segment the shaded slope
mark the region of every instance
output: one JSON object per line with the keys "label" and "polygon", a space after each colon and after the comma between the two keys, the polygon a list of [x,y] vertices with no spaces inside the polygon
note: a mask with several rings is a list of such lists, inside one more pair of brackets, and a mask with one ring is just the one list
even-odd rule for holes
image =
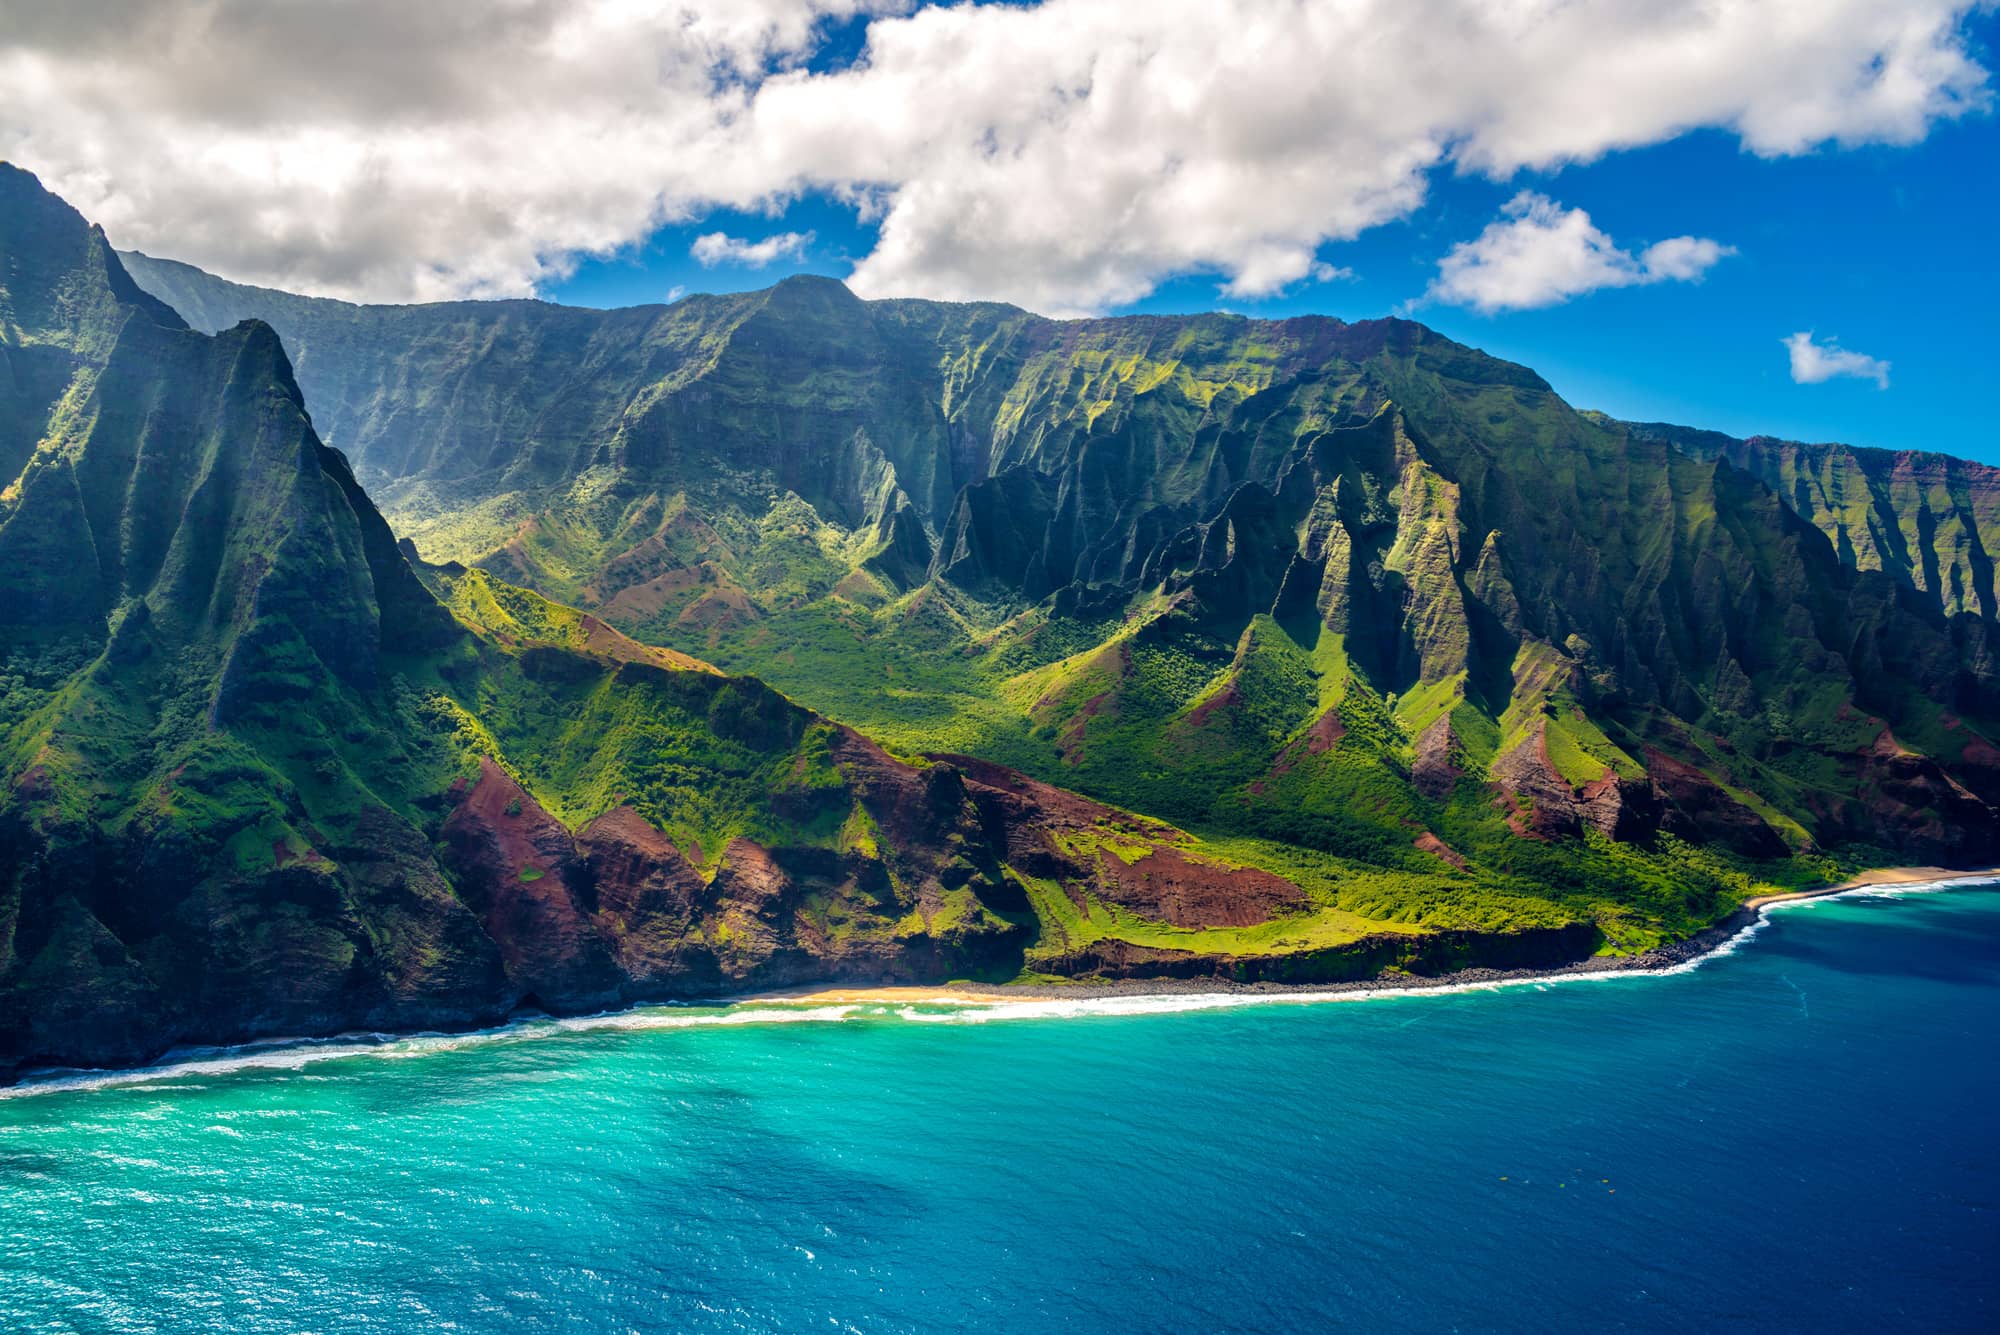
{"label": "shaded slope", "polygon": [[[671,313],[702,328],[703,353],[666,376],[623,380],[623,413],[564,417],[605,462],[539,489],[446,485],[443,465],[404,470],[387,483],[395,523],[448,553],[591,606],[632,634],[764,673],[805,699],[905,742],[978,752],[1217,831],[1256,831],[1378,861],[1427,837],[1497,873],[1546,863],[1526,842],[1604,837],[1649,848],[1663,835],[1760,857],[1844,847],[1858,857],[1980,860],[1995,844],[1994,675],[1984,469],[1949,461],[1746,447],[1574,413],[1536,376],[1403,322],[1255,321],[1216,316],[1049,322],[1006,307],[857,301],[826,280],[798,280],[761,293],[683,301]],[[352,366],[317,389],[381,467],[452,446],[439,388],[506,364],[535,404],[554,383],[612,384],[631,370],[575,350],[528,361],[402,334],[470,318],[453,308],[344,309]],[[331,323],[283,296],[235,295],[293,320],[301,347],[326,339]],[[349,411],[356,376],[395,411]],[[533,307],[549,327],[585,315]],[[518,313],[493,308],[483,327],[505,328]]]}
{"label": "shaded slope", "polygon": [[1881,571],[1935,600],[1948,615],[1971,613],[1991,622],[2000,611],[1995,601],[1992,552],[2000,539],[2000,470],[1943,454],[1788,441],[1767,437],[1740,438],[1650,422],[1628,426],[1633,434],[1662,439],[1699,458],[1724,459],[1764,481],[1793,510],[1827,535],[1842,562],[1861,571]]}
{"label": "shaded slope", "polygon": [[[277,337],[254,320],[205,336],[132,287],[102,237],[25,174],[0,165],[0,273],[6,274],[7,439],[29,442],[0,502],[0,1074],[26,1063],[135,1061],[178,1041],[486,1022],[526,1003],[560,1010],[814,980],[1084,975],[1320,979],[1481,963],[1548,963],[1587,955],[1625,912],[1661,929],[1655,908],[1515,881],[1478,881],[1417,846],[1402,870],[1255,843],[1219,844],[967,758],[904,759],[760,683],[627,638],[602,620],[460,565],[412,566],[338,452],[320,443]],[[1754,883],[1742,869],[1711,859],[1678,883],[1673,933],[1725,914]],[[801,289],[785,299],[823,301],[848,319],[859,305],[837,290]],[[781,412],[760,467],[788,469]],[[767,310],[743,322],[767,355],[801,358],[756,331]],[[804,456],[797,480],[844,476]],[[942,593],[939,625],[964,630]]]}

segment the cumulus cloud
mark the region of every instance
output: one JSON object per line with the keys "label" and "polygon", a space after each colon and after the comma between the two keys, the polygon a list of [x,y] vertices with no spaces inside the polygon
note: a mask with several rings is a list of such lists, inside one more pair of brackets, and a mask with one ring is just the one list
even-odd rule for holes
{"label": "cumulus cloud", "polygon": [[36,172],[123,245],[183,259],[242,280],[361,300],[424,300],[463,296],[522,296],[569,273],[579,255],[608,253],[717,203],[756,207],[783,178],[730,166],[741,137],[732,130],[762,82],[808,57],[831,21],[906,8],[902,0],[499,0],[478,4],[414,4],[406,0],[63,0],[0,0],[0,155]]}
{"label": "cumulus cloud", "polygon": [[813,238],[813,233],[788,232],[776,234],[755,242],[731,236],[721,231],[699,235],[690,248],[690,254],[705,268],[727,263],[752,268],[762,268],[779,259],[802,257]]}
{"label": "cumulus cloud", "polygon": [[[826,192],[880,227],[850,281],[865,294],[1010,299],[1058,314],[1133,301],[1174,273],[1216,273],[1230,294],[1253,299],[1313,277],[1323,247],[1416,210],[1439,169],[1508,178],[1711,127],[1768,156],[1834,145],[1911,142],[1990,99],[1959,23],[1973,0],[1349,0],[1341,5],[1284,0],[1044,0],[1044,4],[910,9],[909,0],[498,0],[479,6],[359,0],[273,5],[257,0],[0,0],[0,154],[39,172],[125,244],[193,261],[240,279],[369,300],[519,294],[562,276],[581,254],[605,253],[718,208],[774,214],[805,192]],[[841,69],[810,68],[834,24],[867,24],[861,56]],[[1685,249],[1641,259],[1664,276],[1703,260]]]}
{"label": "cumulus cloud", "polygon": [[1811,331],[1800,331],[1781,340],[1788,350],[1791,376],[1796,384],[1816,384],[1837,378],[1872,379],[1882,391],[1889,387],[1890,362],[1841,348],[1833,338],[1817,343]]}
{"label": "cumulus cloud", "polygon": [[1485,312],[1546,307],[1603,288],[1643,285],[1667,281],[1698,281],[1710,267],[1736,251],[1711,239],[1682,236],[1654,243],[1637,256],[1616,246],[1583,209],[1566,209],[1545,196],[1524,190],[1502,208],[1507,220],[1490,223],[1477,239],[1456,245],[1441,262],[1439,274],[1427,291],[1428,298]]}

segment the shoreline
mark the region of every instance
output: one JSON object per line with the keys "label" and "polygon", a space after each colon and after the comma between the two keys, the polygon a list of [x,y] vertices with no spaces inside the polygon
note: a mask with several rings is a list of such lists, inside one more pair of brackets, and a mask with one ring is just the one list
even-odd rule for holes
{"label": "shoreline", "polygon": [[1114,982],[1047,984],[886,984],[836,983],[699,998],[665,998],[587,1015],[553,1016],[533,1011],[517,1012],[493,1024],[391,1033],[356,1031],[317,1036],[274,1036],[235,1044],[173,1048],[149,1062],[125,1067],[42,1067],[0,1074],[0,1098],[82,1085],[122,1084],[247,1064],[285,1065],[365,1053],[397,1043],[415,1040],[465,1041],[499,1037],[539,1018],[564,1028],[617,1025],[621,1018],[656,1009],[716,1010],[722,1014],[687,1018],[691,1022],[749,1022],[761,1011],[776,1016],[796,1009],[926,1005],[1003,1008],[1060,1001],[1161,998],[1213,998],[1217,1004],[1254,1000],[1307,1004],[1376,995],[1409,995],[1624,976],[1660,976],[1690,969],[1755,933],[1772,907],[1875,889],[1939,889],[2000,881],[2000,867],[1966,871],[1931,866],[1873,869],[1833,885],[1750,898],[1724,919],[1685,940],[1634,955],[1596,957],[1553,968],[1506,970],[1477,967],[1442,975],[1406,975],[1308,983],[1236,983],[1220,978],[1119,980]]}
{"label": "shoreline", "polygon": [[2000,880],[2000,867],[1972,870],[1959,870],[1937,867],[1896,867],[1871,869],[1837,884],[1800,891],[1787,892],[1751,898],[1740,907],[1745,910],[1759,910],[1770,905],[1833,896],[1863,889],[1942,885],[1958,882],[1973,882]]}
{"label": "shoreline", "polygon": [[1689,966],[1716,953],[1762,923],[1767,908],[1872,889],[1940,888],[1962,883],[2000,882],[2000,867],[1970,870],[1935,867],[1875,868],[1831,885],[1748,898],[1731,914],[1685,940],[1629,956],[1597,957],[1551,968],[1507,970],[1477,967],[1442,975],[1412,975],[1318,982],[1241,984],[1218,978],[1126,980],[1051,984],[832,984],[734,994],[716,999],[716,1005],[1002,1005],[1144,996],[1197,995],[1274,997],[1383,992],[1403,993],[1536,982],[1594,975],[1653,975]]}

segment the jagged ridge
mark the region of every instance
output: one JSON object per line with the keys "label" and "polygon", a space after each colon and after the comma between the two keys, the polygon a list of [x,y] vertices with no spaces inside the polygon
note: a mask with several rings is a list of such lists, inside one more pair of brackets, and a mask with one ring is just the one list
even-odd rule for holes
{"label": "jagged ridge", "polygon": [[[321,400],[364,459],[379,459],[392,516],[422,542],[591,607],[631,633],[760,671],[817,706],[915,745],[940,740],[1209,828],[1259,832],[1414,872],[1388,849],[1436,839],[1473,871],[1540,877],[1551,869],[1494,832],[1574,839],[1587,829],[1648,846],[1662,834],[1768,859],[1792,850],[1849,849],[1851,856],[1978,860],[1994,848],[1994,679],[1982,468],[1839,454],[1819,492],[1797,485],[1798,452],[1619,424],[1570,410],[1538,377],[1402,321],[1252,321],[1219,316],[1049,322],[1008,307],[858,301],[828,280],[794,280],[767,291],[596,316],[541,305],[487,312],[486,328],[650,329],[703,349],[663,376],[559,342],[520,363],[476,340],[441,341],[477,310],[341,308],[342,348]],[[546,439],[596,440],[590,465],[536,476],[396,462],[451,449],[454,421],[443,388],[496,378],[503,362],[525,387],[506,402],[542,405],[545,385],[583,379],[589,410],[537,415],[514,457],[547,460]],[[326,347],[334,323],[314,304],[286,331],[302,348]],[[232,311],[282,299],[232,287]],[[213,295],[215,280],[176,270],[179,281]]]}
{"label": "jagged ridge", "polygon": [[[205,336],[132,286],[102,236],[25,174],[0,164],[6,439],[27,443],[0,506],[0,624],[7,649],[0,712],[0,1075],[34,1062],[134,1062],[174,1042],[487,1021],[527,1002],[562,1010],[826,978],[1011,977],[1026,971],[1324,978],[1481,962],[1549,963],[1587,953],[1603,938],[1592,917],[1551,903],[1480,932],[1365,917],[1341,906],[1322,870],[1251,866],[1166,823],[1111,809],[970,758],[902,759],[751,679],[627,639],[607,623],[460,565],[412,565],[339,453],[320,442],[277,336],[254,320]],[[858,481],[883,493],[879,460]]]}

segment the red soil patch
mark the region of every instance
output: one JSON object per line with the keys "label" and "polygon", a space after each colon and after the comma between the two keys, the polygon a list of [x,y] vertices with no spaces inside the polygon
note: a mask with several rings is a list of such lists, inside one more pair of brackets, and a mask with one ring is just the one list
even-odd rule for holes
{"label": "red soil patch", "polygon": [[671,669],[704,671],[719,674],[719,669],[699,659],[667,648],[645,645],[631,639],[597,618],[586,614],[581,623],[585,633],[585,651],[595,655],[621,662],[638,662]]}
{"label": "red soil patch", "polygon": [[479,779],[447,818],[441,832],[447,864],[462,895],[498,948],[509,979],[544,1002],[566,997],[573,1004],[599,1003],[616,996],[616,975],[604,943],[578,905],[574,890],[584,880],[573,842],[565,828],[489,758],[482,758]]}
{"label": "red soil patch", "polygon": [[1866,754],[1879,758],[1893,758],[1907,754],[1907,750],[1895,738],[1892,731],[1885,727],[1877,736]]}
{"label": "red soil patch", "polygon": [[998,764],[963,755],[944,753],[927,756],[930,760],[946,762],[958,769],[969,784],[1005,795],[1031,807],[1039,823],[1048,828],[1091,828],[1111,821],[1137,831],[1143,837],[1151,839],[1175,839],[1183,836],[1173,827],[1123,813],[1062,788],[1045,784]]}
{"label": "red soil patch", "polygon": [[686,567],[669,571],[656,577],[621,588],[602,605],[607,614],[640,618],[656,617],[678,593],[701,586],[705,581],[701,570]]}
{"label": "red soil patch", "polygon": [[[524,867],[545,874],[550,871],[558,853],[568,842],[566,833],[518,784],[489,758],[481,758],[479,779],[447,820],[444,834],[449,839],[455,831],[477,836],[490,868],[496,874],[510,873],[517,878]],[[461,791],[462,779],[453,787]]]}
{"label": "red soil patch", "polygon": [[[1545,840],[1576,832],[1576,793],[1554,768],[1546,746],[1546,725],[1538,721],[1534,735],[1495,761],[1490,772],[1501,790],[1500,802],[1511,830],[1519,837]],[[1529,805],[1524,813],[1520,806],[1521,798]]]}
{"label": "red soil patch", "polygon": [[1114,691],[1106,691],[1089,699],[1064,728],[1057,741],[1058,749],[1066,763],[1073,765],[1078,763],[1087,725],[1090,719],[1112,708]]}
{"label": "red soil patch", "polygon": [[2000,750],[1984,738],[1975,735],[1961,750],[1961,759],[1967,764],[1982,767],[2000,768]]}
{"label": "red soil patch", "polygon": [[1235,682],[1231,682],[1219,693],[1199,705],[1188,715],[1187,722],[1191,727],[1204,727],[1217,712],[1232,708],[1241,698]]}
{"label": "red soil patch", "polygon": [[1307,734],[1308,749],[1315,754],[1322,754],[1331,749],[1346,735],[1345,725],[1336,707],[1330,707],[1313,722]]}
{"label": "red soil patch", "polygon": [[1461,870],[1469,870],[1469,865],[1467,860],[1430,831],[1424,831],[1413,842],[1413,846],[1419,850],[1433,855]]}
{"label": "red soil patch", "polygon": [[719,627],[740,624],[758,619],[756,612],[746,595],[734,588],[718,588],[690,603],[676,618],[676,624],[697,627]]}
{"label": "red soil patch", "polygon": [[1099,854],[1101,877],[1096,889],[1100,897],[1152,920],[1188,928],[1250,926],[1305,907],[1303,894],[1293,884],[1260,869],[1222,866],[1195,860],[1172,848],[1156,848],[1152,853],[1129,864],[1112,852]]}
{"label": "red soil patch", "polygon": [[1451,726],[1449,714],[1443,714],[1425,729],[1416,741],[1412,778],[1419,791],[1436,800],[1449,795],[1464,772],[1457,762],[1457,740]]}

